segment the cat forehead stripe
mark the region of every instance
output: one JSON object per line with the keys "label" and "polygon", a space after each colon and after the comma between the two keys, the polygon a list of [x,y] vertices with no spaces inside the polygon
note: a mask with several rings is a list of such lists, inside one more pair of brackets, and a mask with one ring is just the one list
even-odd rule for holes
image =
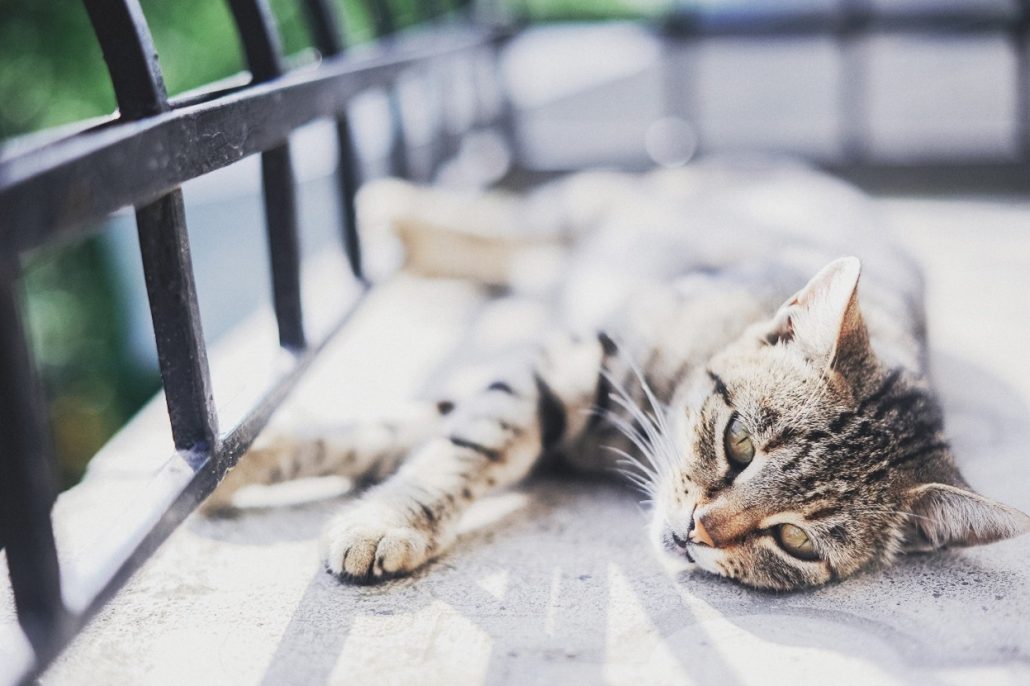
{"label": "cat forehead stripe", "polygon": [[714,389],[722,398],[727,405],[733,406],[732,398],[727,386],[720,376],[710,369],[706,370],[707,375],[714,385]]}

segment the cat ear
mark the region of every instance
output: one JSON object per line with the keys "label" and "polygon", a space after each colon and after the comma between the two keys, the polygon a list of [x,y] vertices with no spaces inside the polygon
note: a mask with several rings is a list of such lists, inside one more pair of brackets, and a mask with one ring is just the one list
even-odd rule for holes
{"label": "cat ear", "polygon": [[960,487],[939,483],[929,483],[910,488],[907,495],[907,511],[911,513],[908,529],[905,534],[904,548],[909,552],[934,550],[946,546],[969,546],[989,543],[1030,532],[1030,517],[1018,510]]}
{"label": "cat ear", "polygon": [[839,368],[846,367],[849,361],[864,359],[869,350],[868,334],[858,305],[857,290],[861,269],[860,261],[854,257],[845,257],[833,261],[822,269],[799,291],[781,306],[766,337],[769,343],[788,342],[801,346],[812,359],[825,359],[828,366]]}

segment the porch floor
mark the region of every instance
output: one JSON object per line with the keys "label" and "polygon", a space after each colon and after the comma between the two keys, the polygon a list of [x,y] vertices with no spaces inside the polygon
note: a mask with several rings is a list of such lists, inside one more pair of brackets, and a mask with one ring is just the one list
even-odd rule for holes
{"label": "porch floor", "polygon": [[[1030,536],[980,549],[906,559],[893,568],[809,592],[781,595],[755,592],[707,575],[670,577],[658,566],[643,535],[645,520],[632,493],[608,482],[546,474],[479,506],[455,549],[414,577],[374,587],[343,586],[323,572],[317,556],[316,536],[342,498],[277,508],[256,508],[230,520],[189,519],[42,678],[43,684],[223,684],[416,683],[425,684],[644,683],[796,684],[811,683],[1030,683]],[[927,269],[934,371],[961,464],[970,482],[985,493],[1030,511],[1030,360],[1025,352],[1030,336],[1030,199],[893,199],[877,201]],[[525,300],[488,301],[461,284],[416,282],[404,277],[379,289],[305,382],[281,421],[324,421],[386,411],[426,387],[439,386],[440,368],[452,368],[459,343],[500,339],[513,312],[541,327],[546,318]]]}

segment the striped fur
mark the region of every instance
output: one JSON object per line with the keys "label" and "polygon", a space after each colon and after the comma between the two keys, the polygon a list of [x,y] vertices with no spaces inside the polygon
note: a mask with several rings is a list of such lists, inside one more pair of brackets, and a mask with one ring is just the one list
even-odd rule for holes
{"label": "striped fur", "polygon": [[[871,219],[861,198],[845,187],[798,169],[743,170],[712,166],[641,176],[581,174],[522,198],[464,197],[398,183],[366,192],[403,227],[412,270],[479,278],[465,264],[448,265],[434,246],[483,245],[474,222],[484,217],[517,227],[522,216],[544,217],[534,237],[559,244],[575,236],[581,245],[567,259],[555,298],[568,321],[589,334],[555,334],[526,367],[499,378],[472,397],[427,406],[415,420],[401,425],[377,424],[314,437],[280,437],[247,457],[208,504],[211,509],[226,506],[238,485],[333,472],[380,481],[328,525],[321,550],[328,570],[349,581],[370,582],[409,572],[448,549],[463,510],[482,494],[520,481],[544,455],[557,455],[582,470],[619,470],[646,492],[652,505],[651,537],[663,557],[675,565],[727,576],[752,586],[785,590],[820,584],[890,560],[904,550],[988,542],[1027,531],[1027,516],[969,491],[955,467],[944,433],[942,411],[927,382],[920,277],[909,261],[868,235]],[[726,454],[723,437],[733,418],[747,429],[756,451],[748,465],[734,464]],[[815,548],[812,560],[789,554],[777,534],[786,523],[804,529]],[[793,188],[811,216],[779,216],[790,202],[768,202]],[[500,272],[515,268],[501,246],[522,251],[525,241],[503,240],[491,252]],[[862,254],[866,266],[860,291],[858,258],[832,259],[843,253]]]}

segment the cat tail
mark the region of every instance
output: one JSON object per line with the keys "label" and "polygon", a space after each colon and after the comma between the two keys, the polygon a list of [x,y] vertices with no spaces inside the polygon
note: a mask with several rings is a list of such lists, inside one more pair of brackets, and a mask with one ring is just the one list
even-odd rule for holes
{"label": "cat tail", "polygon": [[606,172],[579,175],[548,184],[525,194],[500,190],[458,189],[424,186],[393,178],[373,181],[363,186],[358,197],[359,222],[363,235],[391,235],[403,249],[405,271],[425,277],[462,279],[485,286],[532,291],[546,290],[557,281],[569,250],[596,224],[596,218],[613,194],[604,191],[615,181]]}

